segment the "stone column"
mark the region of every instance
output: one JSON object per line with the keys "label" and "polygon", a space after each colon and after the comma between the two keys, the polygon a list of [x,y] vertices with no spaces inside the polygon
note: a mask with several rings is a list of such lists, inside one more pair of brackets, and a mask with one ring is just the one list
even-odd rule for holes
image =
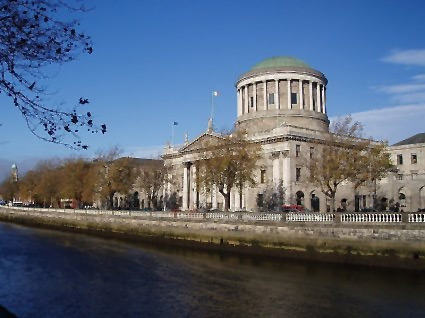
{"label": "stone column", "polygon": [[303,82],[301,78],[299,81],[299,99],[298,97],[299,105],[300,109],[304,109],[304,105],[302,104],[304,104],[303,95]]}
{"label": "stone column", "polygon": [[182,210],[186,210],[189,209],[190,199],[190,168],[191,164],[190,162],[186,162],[184,163],[183,180],[183,195]]}
{"label": "stone column", "polygon": [[242,207],[240,203],[241,203],[241,197],[240,190],[237,186],[235,189],[236,189],[235,194],[235,210],[238,211],[242,209]]}
{"label": "stone column", "polygon": [[290,202],[290,198],[292,197],[291,186],[290,188],[291,180],[290,159],[290,151],[288,150],[284,150],[283,153],[283,166],[282,164],[283,171],[282,175],[283,179],[282,185],[285,190],[285,201],[288,205]]}
{"label": "stone column", "polygon": [[237,193],[237,189],[235,188],[234,187],[231,191],[230,200],[230,210],[235,211],[236,209]]}
{"label": "stone column", "polygon": [[253,106],[254,111],[257,111],[257,95],[256,82],[254,82],[253,85],[253,98],[254,108]]}
{"label": "stone column", "polygon": [[197,173],[195,164],[192,168],[191,170],[192,174],[191,175],[191,184],[190,182],[192,189],[192,203],[191,208],[194,209],[198,206],[196,206],[197,198],[197,192],[196,177],[196,173]]}
{"label": "stone column", "polygon": [[218,193],[216,185],[213,185],[212,194],[212,209],[217,209],[218,206],[217,201],[217,195]]}
{"label": "stone column", "polygon": [[242,115],[243,113],[242,98],[241,89],[238,89],[237,94],[237,101],[238,109],[237,107],[238,113],[238,117]]}
{"label": "stone column", "polygon": [[275,101],[276,109],[280,109],[280,105],[279,88],[279,81],[277,78],[275,81]]}
{"label": "stone column", "polygon": [[272,178],[274,186],[277,186],[280,182],[281,178],[280,171],[280,164],[279,166],[280,158],[280,151],[275,151],[277,152],[273,152],[271,156],[273,161],[273,173]]}
{"label": "stone column", "polygon": [[315,110],[313,108],[313,88],[312,81],[309,81],[309,95],[310,109],[311,111]]}
{"label": "stone column", "polygon": [[248,85],[245,85],[244,88],[244,92],[245,98],[244,105],[245,113],[246,115],[249,111],[249,107],[248,92]]}
{"label": "stone column", "polygon": [[322,112],[321,101],[320,95],[321,95],[320,83],[318,81],[316,84],[316,111],[321,112]]}
{"label": "stone column", "polygon": [[326,113],[326,106],[325,91],[325,87],[326,86],[322,85],[321,96],[322,94],[322,111],[325,115]]}
{"label": "stone column", "polygon": [[287,81],[287,95],[288,93],[287,100],[287,107],[288,109],[292,109],[291,98],[291,81],[289,78]]}
{"label": "stone column", "polygon": [[173,174],[168,174],[167,179],[168,177],[167,186],[167,192],[170,197],[171,194],[171,182],[168,180],[171,180],[173,178],[172,175]]}
{"label": "stone column", "polygon": [[267,81],[264,81],[263,83],[264,87],[263,96],[263,104],[264,110],[267,110]]}
{"label": "stone column", "polygon": [[[164,196],[164,200],[166,197],[169,201],[171,196],[172,195],[171,190],[171,184],[170,180],[172,179],[172,175],[171,174],[167,174],[166,191],[166,196]],[[168,202],[164,202],[164,211],[166,210],[167,206],[166,207],[167,203]],[[140,206],[140,201],[139,204]],[[140,197],[139,198],[140,200]]]}
{"label": "stone column", "polygon": [[163,198],[162,203],[162,210],[165,211],[166,211],[166,203],[167,195],[166,188],[166,184],[164,181],[163,185],[162,198]]}

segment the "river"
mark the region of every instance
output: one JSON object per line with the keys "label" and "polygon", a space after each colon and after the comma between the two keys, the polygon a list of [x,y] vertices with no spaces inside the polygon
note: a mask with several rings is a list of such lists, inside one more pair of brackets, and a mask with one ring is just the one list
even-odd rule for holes
{"label": "river", "polygon": [[31,228],[0,222],[0,304],[21,318],[122,317],[292,317],[296,318],[319,317],[425,317],[425,275],[419,272],[325,264],[285,260],[268,260],[194,251],[165,247],[160,248],[79,234]]}

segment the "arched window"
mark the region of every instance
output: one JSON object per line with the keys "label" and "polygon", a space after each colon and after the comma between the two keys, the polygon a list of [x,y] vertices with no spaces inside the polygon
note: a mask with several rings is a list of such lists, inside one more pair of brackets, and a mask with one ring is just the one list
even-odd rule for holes
{"label": "arched window", "polygon": [[319,198],[314,194],[316,193],[311,193],[311,199],[310,197],[311,203],[311,210],[314,212],[319,212],[320,210],[320,202]]}
{"label": "arched window", "polygon": [[304,193],[301,191],[297,191],[296,194],[296,201],[297,205],[304,205]]}
{"label": "arched window", "polygon": [[406,195],[403,193],[399,193],[399,197],[400,207],[406,207]]}
{"label": "arched window", "polygon": [[131,206],[132,208],[139,209],[140,207],[139,193],[136,191],[135,193],[134,191],[133,197],[131,201]]}

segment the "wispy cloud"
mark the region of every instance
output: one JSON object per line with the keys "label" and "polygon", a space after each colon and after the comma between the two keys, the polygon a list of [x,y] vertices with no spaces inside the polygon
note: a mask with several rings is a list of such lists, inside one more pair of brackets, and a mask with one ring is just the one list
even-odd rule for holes
{"label": "wispy cloud", "polygon": [[392,97],[392,100],[398,103],[406,104],[415,103],[420,103],[425,102],[425,91],[420,92],[416,93],[404,94],[396,95]]}
{"label": "wispy cloud", "polygon": [[382,57],[382,61],[390,63],[408,65],[425,66],[425,49],[409,49],[407,50],[396,50],[392,51],[389,55],[383,58]]}
{"label": "wispy cloud", "polygon": [[[420,104],[398,105],[399,106],[389,107],[350,114],[354,120],[361,122],[364,126],[364,133],[366,137],[372,137],[378,140],[386,140],[391,144],[395,143],[420,132],[425,132],[423,124],[423,118],[425,118],[425,103]],[[336,119],[331,117],[331,121]]]}
{"label": "wispy cloud", "polygon": [[381,92],[389,94],[399,94],[416,92],[421,91],[425,91],[425,83],[423,84],[418,84],[414,83],[416,84],[403,84],[384,86],[379,86],[373,87],[377,92]]}
{"label": "wispy cloud", "polygon": [[409,110],[414,105],[417,107],[422,107],[425,102],[425,75],[421,67],[425,65],[425,49],[418,49],[414,50],[400,50],[391,52],[389,55],[381,59],[381,61],[392,63],[416,66],[415,67],[420,70],[420,73],[398,84],[392,85],[382,85],[371,87],[374,91],[388,95],[388,101],[399,105],[392,109],[396,114],[398,109]]}
{"label": "wispy cloud", "polygon": [[425,81],[425,74],[418,74],[420,75],[416,75],[412,77],[413,80],[418,81],[420,82]]}

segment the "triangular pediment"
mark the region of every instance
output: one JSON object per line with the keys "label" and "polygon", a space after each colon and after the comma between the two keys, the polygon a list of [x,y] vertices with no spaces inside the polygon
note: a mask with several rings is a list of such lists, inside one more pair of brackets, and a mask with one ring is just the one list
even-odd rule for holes
{"label": "triangular pediment", "polygon": [[205,147],[206,144],[211,144],[218,141],[222,140],[222,138],[220,134],[212,132],[206,132],[187,144],[183,146],[183,147],[179,149],[179,153],[188,152],[195,152]]}

